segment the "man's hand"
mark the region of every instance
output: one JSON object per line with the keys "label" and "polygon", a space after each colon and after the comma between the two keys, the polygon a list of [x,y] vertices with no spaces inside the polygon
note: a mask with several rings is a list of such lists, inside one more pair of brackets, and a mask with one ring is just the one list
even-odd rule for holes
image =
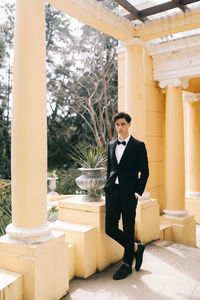
{"label": "man's hand", "polygon": [[135,193],[135,196],[138,201],[139,197],[142,197],[137,193]]}

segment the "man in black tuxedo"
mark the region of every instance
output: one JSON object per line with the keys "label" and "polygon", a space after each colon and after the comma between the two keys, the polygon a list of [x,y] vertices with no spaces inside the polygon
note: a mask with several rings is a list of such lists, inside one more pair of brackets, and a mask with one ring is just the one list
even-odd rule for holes
{"label": "man in black tuxedo", "polygon": [[[135,256],[136,261],[135,268],[137,272],[140,269],[142,262],[145,245],[140,243],[139,244],[135,243],[134,230],[137,201],[139,196],[143,194],[149,174],[148,161],[146,149],[144,143],[134,138],[129,134],[129,130],[131,123],[131,118],[128,114],[121,112],[114,116],[114,122],[116,130],[118,134],[118,139],[109,142],[108,147],[107,178],[105,187],[106,197],[106,233],[124,247],[124,255],[122,265],[118,271],[114,274],[113,279],[118,280],[127,277],[132,271],[132,263]],[[119,219],[122,214],[123,231],[119,229]]]}

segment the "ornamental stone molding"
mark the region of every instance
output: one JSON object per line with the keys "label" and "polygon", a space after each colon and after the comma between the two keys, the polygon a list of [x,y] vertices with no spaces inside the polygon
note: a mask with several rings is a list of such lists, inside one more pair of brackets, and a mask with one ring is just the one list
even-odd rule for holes
{"label": "ornamental stone molding", "polygon": [[200,93],[193,93],[185,91],[182,92],[183,101],[186,102],[195,102],[200,101]]}
{"label": "ornamental stone molding", "polygon": [[186,193],[186,197],[199,198],[200,198],[200,192],[195,192],[187,191]]}
{"label": "ornamental stone molding", "polygon": [[141,40],[137,37],[134,37],[134,38],[124,41],[119,41],[119,44],[117,48],[116,49],[116,50],[118,54],[122,52],[125,52],[127,47],[129,46],[136,45],[140,45],[144,47],[146,46],[146,42],[145,42]]}
{"label": "ornamental stone molding", "polygon": [[178,87],[187,88],[188,86],[188,78],[174,78],[170,79],[164,79],[159,81],[159,86],[162,88],[164,88],[168,86],[171,87]]}
{"label": "ornamental stone molding", "polygon": [[125,47],[133,45],[138,45],[145,46],[146,44],[147,43],[143,41],[137,37],[134,37],[134,38],[124,41],[120,42],[120,45],[123,47]]}
{"label": "ornamental stone molding", "polygon": [[149,55],[153,57],[153,74],[154,80],[160,82],[160,87],[173,86],[181,86],[186,89],[188,79],[194,77],[200,77],[200,34],[192,36],[181,38],[174,40],[164,42],[157,44],[148,44],[147,47]]}
{"label": "ornamental stone molding", "polygon": [[49,224],[44,225],[44,226],[32,228],[22,228],[14,226],[12,222],[11,224],[10,224],[6,227],[6,231],[10,240],[14,242],[17,242],[23,244],[32,244],[45,242],[53,237],[51,230],[51,228]]}
{"label": "ornamental stone molding", "polygon": [[174,219],[184,219],[188,217],[189,215],[187,210],[177,211],[179,210],[172,210],[164,209],[163,212],[164,212],[163,216],[167,218]]}

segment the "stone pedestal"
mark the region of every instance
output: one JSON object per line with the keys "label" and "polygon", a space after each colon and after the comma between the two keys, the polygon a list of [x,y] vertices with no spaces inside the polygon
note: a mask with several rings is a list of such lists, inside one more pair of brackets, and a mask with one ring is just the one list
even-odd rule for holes
{"label": "stone pedestal", "polygon": [[89,247],[95,251],[94,245],[97,241],[97,255],[96,268],[100,271],[104,269],[109,265],[120,260],[123,256],[123,249],[120,245],[105,234],[105,201],[103,200],[96,202],[89,202],[82,200],[80,196],[75,196],[72,198],[64,199],[59,202],[59,220],[65,222],[74,223],[82,225],[91,225],[96,227],[96,240],[89,239],[88,242],[90,243]]}
{"label": "stone pedestal", "polygon": [[65,237],[63,233],[53,232],[53,238],[46,242],[33,244],[22,244],[11,241],[8,235],[0,236],[0,268],[5,270],[12,271],[23,274],[23,299],[28,300],[36,300],[59,299],[67,293],[69,287],[68,272],[68,248],[65,241]]}
{"label": "stone pedestal", "polygon": [[196,225],[194,220],[194,216],[176,217],[172,217],[168,216],[168,218],[165,214],[165,216],[161,216],[160,219],[161,224],[170,225],[171,229],[171,231],[169,235],[168,236],[167,240],[170,240],[174,242],[183,244],[195,247],[196,245]]}
{"label": "stone pedestal", "polygon": [[158,201],[155,199],[148,199],[146,200],[147,201],[143,200],[138,201],[137,209],[136,214],[136,221],[135,226],[136,230],[136,239],[143,243],[146,243],[155,240],[159,239],[160,235],[160,227],[159,212],[159,208]]}
{"label": "stone pedestal", "polygon": [[186,195],[186,209],[189,211],[190,215],[193,215],[196,223],[200,224],[200,192],[193,193],[191,192],[187,192]]}
{"label": "stone pedestal", "polygon": [[65,232],[65,239],[74,245],[73,251],[69,246],[69,254],[70,262],[69,269],[70,279],[75,276],[83,278],[86,278],[92,275],[96,272],[97,264],[97,232],[96,227],[88,225],[76,224],[75,223],[63,222],[58,220],[52,224],[53,230]]}
{"label": "stone pedestal", "polygon": [[20,274],[15,272],[12,272],[0,269],[0,299],[8,299],[23,300],[23,275]]}

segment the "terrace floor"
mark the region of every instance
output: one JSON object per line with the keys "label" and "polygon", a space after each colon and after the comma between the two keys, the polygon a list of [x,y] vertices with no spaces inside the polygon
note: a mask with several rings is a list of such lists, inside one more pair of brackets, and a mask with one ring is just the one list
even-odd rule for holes
{"label": "terrace floor", "polygon": [[133,300],[169,300],[173,299],[178,300],[200,300],[200,225],[197,225],[197,248],[187,246],[166,241],[158,241],[150,243],[146,248],[142,267],[140,271],[137,273],[133,267],[133,273],[123,280],[115,281],[112,279],[113,273],[120,267],[121,261],[111,266],[104,271],[96,274],[86,279],[73,279],[70,283],[70,287],[69,294],[61,300]]}

